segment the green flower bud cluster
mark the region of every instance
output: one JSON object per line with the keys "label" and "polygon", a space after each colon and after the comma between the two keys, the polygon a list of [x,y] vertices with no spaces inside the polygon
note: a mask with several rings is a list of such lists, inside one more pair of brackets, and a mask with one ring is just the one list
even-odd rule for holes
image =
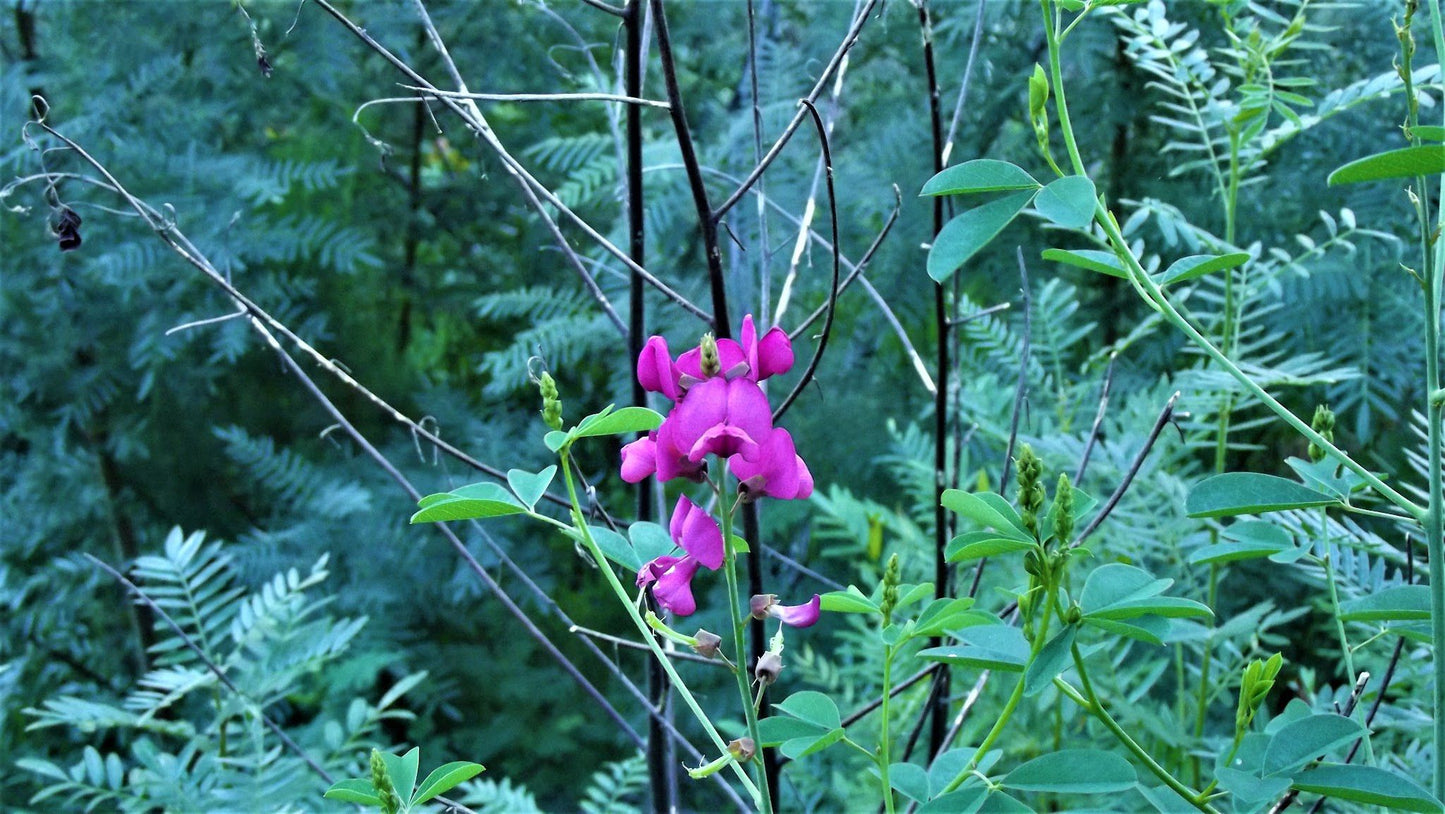
{"label": "green flower bud cluster", "polygon": [[[1334,443],[1333,429],[1336,421],[1336,415],[1325,405],[1318,405],[1314,413],[1311,424],[1311,428],[1329,442]],[[1311,461],[1318,462],[1324,459],[1327,455],[1326,451],[1318,445],[1311,443],[1308,450],[1308,454]]]}
{"label": "green flower bud cluster", "polygon": [[883,620],[883,626],[887,627],[891,622],[891,615],[899,600],[898,587],[901,581],[901,569],[898,556],[895,552],[890,558],[885,569],[883,580],[883,587],[880,607]]}
{"label": "green flower bud cluster", "polygon": [[547,426],[553,430],[559,431],[563,428],[562,413],[562,408],[558,390],[555,382],[548,372],[542,371],[539,380],[539,386],[543,401],[542,415]]}
{"label": "green flower bud cluster", "polygon": [[712,333],[704,333],[700,343],[700,368],[704,378],[710,378],[717,375],[721,372],[721,368],[717,344]]}
{"label": "green flower bud cluster", "polygon": [[1254,660],[1249,663],[1243,674],[1236,717],[1236,741],[1241,739],[1272,688],[1283,663],[1282,654],[1276,653],[1267,660]]}
{"label": "green flower bud cluster", "polygon": [[371,749],[370,760],[371,782],[381,803],[381,811],[385,814],[398,814],[402,809],[402,800],[398,795],[381,754],[379,750]]}
{"label": "green flower bud cluster", "polygon": [[1066,473],[1060,473],[1058,481],[1053,505],[1051,511],[1053,534],[1060,544],[1065,546],[1070,542],[1074,528],[1073,506],[1073,492],[1069,478]]}
{"label": "green flower bud cluster", "polygon": [[1028,82],[1029,92],[1029,119],[1041,152],[1049,154],[1049,123],[1046,105],[1050,96],[1050,86],[1048,78],[1042,66],[1037,64]]}
{"label": "green flower bud cluster", "polygon": [[1017,468],[1018,497],[1022,521],[1025,527],[1038,539],[1039,532],[1038,516],[1045,502],[1045,491],[1042,485],[1042,463],[1029,445],[1025,444],[1016,460]]}

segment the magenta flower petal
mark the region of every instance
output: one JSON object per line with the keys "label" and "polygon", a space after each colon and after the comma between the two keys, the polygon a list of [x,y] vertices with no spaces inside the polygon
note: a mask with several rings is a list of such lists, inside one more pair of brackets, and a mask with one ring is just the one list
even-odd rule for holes
{"label": "magenta flower petal", "polygon": [[724,546],[720,528],[712,516],[685,496],[680,496],[671,518],[669,530],[672,538],[687,554],[713,571],[723,566]]}
{"label": "magenta flower petal", "polygon": [[759,455],[758,442],[771,432],[771,410],[766,397],[754,382],[743,378],[729,380],[714,378],[699,383],[690,388],[685,398],[674,409],[666,422],[673,424],[672,437],[677,449],[685,452],[689,461],[698,462],[708,453],[725,457],[740,453],[752,461]]}
{"label": "magenta flower petal", "polygon": [[621,475],[625,482],[638,483],[657,472],[657,453],[656,432],[651,432],[646,436],[622,447],[621,452],[622,461]]}
{"label": "magenta flower petal", "polygon": [[641,587],[654,582],[676,563],[681,561],[681,558],[663,555],[643,565],[636,578],[636,586]]}
{"label": "magenta flower petal", "polygon": [[729,469],[739,481],[739,490],[750,500],[764,495],[783,500],[806,498],[812,493],[813,481],[811,474],[796,452],[793,440],[788,432],[781,428],[775,428],[761,446],[761,455],[750,461],[740,454],[729,458]]}
{"label": "magenta flower petal", "polygon": [[779,619],[784,623],[799,628],[809,627],[817,622],[820,616],[820,596],[815,594],[809,602],[800,605],[786,606],[774,603],[768,609],[769,615]]}
{"label": "magenta flower petal", "polygon": [[785,332],[776,326],[769,330],[759,342],[752,314],[744,317],[740,334],[740,341],[746,361],[749,367],[748,378],[754,381],[760,381],[773,375],[785,372],[790,369],[794,363],[794,356],[790,342]]}
{"label": "magenta flower petal", "polygon": [[659,336],[653,336],[647,342],[639,355],[637,372],[638,380],[645,390],[660,393],[677,402],[682,392],[679,372],[671,357],[666,340]]}
{"label": "magenta flower petal", "polygon": [[665,482],[680,477],[699,482],[704,478],[706,464],[688,460],[686,452],[678,447],[676,436],[676,423],[670,416],[656,432],[656,473],[659,480]]}
{"label": "magenta flower petal", "polygon": [[653,594],[659,605],[679,616],[690,615],[696,611],[696,604],[690,583],[701,563],[689,556],[676,561],[664,572],[659,575],[652,587]]}

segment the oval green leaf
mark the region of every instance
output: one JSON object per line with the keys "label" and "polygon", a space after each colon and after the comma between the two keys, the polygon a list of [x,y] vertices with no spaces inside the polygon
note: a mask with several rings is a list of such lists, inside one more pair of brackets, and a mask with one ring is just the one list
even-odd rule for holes
{"label": "oval green leaf", "polygon": [[929,276],[937,282],[943,282],[950,278],[964,263],[996,237],[1028,204],[1035,193],[1031,190],[1011,194],[964,212],[947,223],[936,237],[929,252],[926,265]]}
{"label": "oval green leaf", "polygon": [[1345,621],[1414,621],[1431,619],[1431,608],[1429,587],[1422,585],[1397,585],[1373,593],[1369,595],[1341,603],[1340,618]]}
{"label": "oval green leaf", "polygon": [[1003,536],[1023,542],[1033,544],[1033,538],[1010,516],[1012,509],[1006,514],[1004,510],[979,495],[955,489],[948,489],[941,495],[941,504],[952,511],[983,526],[991,528]]}
{"label": "oval green leaf", "polygon": [[1190,517],[1220,517],[1313,507],[1335,505],[1339,502],[1331,496],[1278,476],[1243,472],[1215,475],[1195,485],[1186,499],[1186,509]]}
{"label": "oval green leaf", "polygon": [[534,508],[539,499],[543,496],[550,485],[557,471],[557,466],[551,465],[537,473],[532,473],[517,469],[512,469],[507,472],[506,477],[509,485],[516,496],[529,508]]}
{"label": "oval green leaf", "polygon": [[1298,790],[1371,805],[1385,806],[1390,809],[1436,814],[1442,810],[1442,804],[1423,788],[1408,778],[1390,771],[1370,766],[1341,764],[1324,764],[1311,771],[1303,773],[1294,779],[1293,787]]}
{"label": "oval green leaf", "polygon": [[814,691],[803,691],[792,694],[785,700],[775,705],[775,709],[779,710],[789,715],[820,727],[831,730],[841,726],[841,717],[836,705],[830,697],[822,693]]}
{"label": "oval green leaf", "polygon": [[1250,254],[1241,252],[1221,255],[1190,255],[1174,262],[1163,272],[1155,278],[1159,286],[1191,280],[1212,273],[1237,267],[1250,260]]}
{"label": "oval green leaf", "polygon": [[1128,274],[1115,255],[1111,252],[1096,250],[1069,250],[1052,248],[1045,250],[1042,254],[1043,259],[1093,271],[1122,279],[1128,279]]}
{"label": "oval green leaf", "polygon": [[574,438],[604,436],[640,432],[646,432],[659,428],[664,418],[660,413],[645,407],[628,406],[595,418],[584,419],[570,435]]}
{"label": "oval green leaf", "polygon": [[410,523],[436,522],[481,519],[524,513],[527,509],[512,501],[488,500],[454,496],[433,502],[416,512],[410,519]]}
{"label": "oval green leaf", "polygon": [[1043,755],[1016,768],[1003,779],[1001,785],[1007,788],[1026,791],[1069,793],[1117,793],[1132,789],[1137,782],[1137,775],[1132,765],[1123,757],[1113,753],[1086,749],[1067,749]]}
{"label": "oval green leaf", "polygon": [[1272,735],[1264,756],[1262,768],[1265,774],[1280,774],[1299,767],[1308,762],[1325,756],[1330,750],[1351,742],[1365,733],[1365,728],[1355,720],[1336,714],[1315,714],[1286,724]]}
{"label": "oval green leaf", "polygon": [[876,613],[880,610],[878,605],[866,596],[855,586],[850,585],[846,591],[834,591],[821,595],[820,602],[820,610],[834,612],[865,613]]}
{"label": "oval green leaf", "polygon": [[438,767],[428,774],[421,784],[411,802],[413,808],[447,792],[459,784],[468,780],[485,770],[481,764],[467,761],[453,761]]}
{"label": "oval green leaf", "polygon": [[1039,191],[1034,201],[1035,210],[1049,221],[1064,228],[1075,229],[1086,229],[1093,221],[1097,194],[1093,182],[1085,176],[1067,176],[1055,180]]}
{"label": "oval green leaf", "polygon": [[1016,190],[1032,190],[1040,188],[1040,184],[1024,170],[1008,162],[991,159],[975,159],[944,169],[928,181],[920,192],[920,196],[932,196]]}
{"label": "oval green leaf", "polygon": [[1022,671],[1030,655],[1028,643],[1019,629],[1001,624],[986,624],[960,630],[957,634],[961,644],[925,649],[918,654],[920,658],[957,665],[1017,672]]}
{"label": "oval green leaf", "polygon": [[1397,149],[1361,158],[1343,165],[1329,175],[1327,181],[1328,185],[1354,183],[1386,179],[1438,174],[1445,171],[1445,144],[1428,144]]}

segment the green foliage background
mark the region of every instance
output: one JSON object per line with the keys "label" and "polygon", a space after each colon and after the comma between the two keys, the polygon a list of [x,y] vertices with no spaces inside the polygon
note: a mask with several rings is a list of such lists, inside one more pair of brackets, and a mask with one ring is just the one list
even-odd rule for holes
{"label": "green foliage background", "polygon": [[[32,728],[47,700],[63,696],[121,705],[169,635],[81,553],[119,564],[165,553],[171,528],[204,533],[244,594],[328,555],[328,577],[307,590],[329,625],[365,617],[345,650],[301,657],[265,709],[343,774],[365,765],[362,745],[420,744],[427,765],[463,758],[489,766],[472,799],[513,811],[527,797],[567,809],[593,793],[641,802],[640,769],[628,746],[428,529],[407,527],[411,503],[321,412],[241,319],[170,330],[229,312],[227,300],[100,191],[63,181],[57,193],[84,218],[80,251],[57,252],[39,183],[15,188],[0,223],[0,382],[0,802],[22,810],[44,779],[16,761],[76,765],[90,746],[132,768],[197,736],[130,725]],[[233,3],[6,1],[0,163],[5,179],[85,168],[25,124],[31,94],[44,93],[49,122],[85,146],[138,196],[165,210],[241,289],[387,401],[484,462],[533,470],[547,462],[527,360],[540,355],[560,382],[570,419],[630,396],[631,360],[494,157],[438,108],[364,102],[405,94],[394,71],[313,6],[269,1],[244,3],[275,73],[259,72],[248,20]],[[1339,443],[1383,471],[1419,472],[1411,404],[1421,404],[1416,299],[1396,264],[1410,261],[1399,193],[1382,185],[1325,190],[1323,176],[1349,158],[1396,142],[1399,100],[1365,84],[1392,71],[1389,2],[1311,7],[1300,44],[1277,62],[1326,118],[1258,160],[1240,194],[1238,246],[1258,246],[1241,351],[1299,414],[1326,400],[1340,413]],[[1166,431],[1094,546],[1101,558],[1149,563],[1202,597],[1206,573],[1183,562],[1210,532],[1182,515],[1186,486],[1213,468],[1215,414],[1234,387],[1151,319],[1124,282],[1037,260],[1055,236],[1039,223],[1019,222],[968,265],[955,291],[964,314],[1007,300],[1013,309],[964,323],[957,346],[958,483],[998,488],[1025,335],[1015,245],[1029,264],[1028,398],[1018,427],[1055,475],[1077,465],[1114,352],[1113,395],[1083,488],[1106,495],[1123,475],[1169,394],[1181,389],[1179,432]],[[767,543],[841,583],[874,584],[888,553],[901,552],[911,582],[931,578],[931,401],[882,311],[856,288],[840,298],[834,345],[788,421],[820,487],[813,502],[767,509]],[[931,174],[927,106],[914,8],[894,1],[872,20],[852,55],[832,134],[842,249],[856,261],[902,195],[902,214],[867,273],[925,360],[933,342],[932,289],[923,270],[930,204],[913,196]],[[1095,19],[1070,41],[1071,104],[1101,191],[1163,263],[1217,241],[1221,206],[1209,169],[1178,145],[1215,137],[1166,121],[1168,94],[1136,50],[1150,31]],[[473,89],[494,92],[611,90],[616,21],[580,4],[459,2],[430,8]],[[1233,676],[1247,659],[1283,648],[1290,694],[1323,707],[1348,687],[1324,608],[1319,567],[1251,564],[1228,570],[1219,598],[1218,671]],[[689,118],[717,197],[754,164],[744,3],[678,4],[671,17]],[[563,199],[619,245],[626,244],[613,109],[599,103],[484,103],[499,137]],[[988,3],[954,158],[1001,157],[1042,173],[1026,115],[1026,77],[1043,49],[1033,3]],[[805,131],[765,179],[772,210],[763,236],[749,196],[726,220],[738,244],[725,243],[734,314],[763,311],[759,268],[769,269],[775,306],[797,228],[814,177],[817,152]],[[760,3],[758,72],[765,145],[785,124],[846,28],[853,3]],[[705,265],[671,127],[662,111],[647,110],[648,267],[695,302],[707,302]],[[469,549],[494,572],[508,555],[580,626],[616,632],[619,620],[590,569],[560,537],[502,522],[466,532]],[[791,653],[789,684],[828,690],[845,709],[869,699],[878,671],[862,630],[839,618]],[[477,479],[317,369],[324,390],[425,493]],[[1182,727],[1172,658],[1135,647],[1110,654],[1140,730],[1167,744]],[[1224,48],[1229,21],[1248,17],[1268,32],[1308,3],[1169,3],[1168,15],[1208,49]],[[1278,472],[1305,448],[1240,400],[1225,468]],[[432,77],[441,69],[408,3],[348,4],[369,33]],[[1387,523],[1343,526],[1334,558],[1348,596],[1399,578],[1368,546],[1400,539]],[[952,111],[973,34],[975,4],[946,2],[933,9],[945,110]],[[784,789],[796,807],[830,811],[868,794],[837,757],[820,757]],[[1402,700],[1377,743],[1419,778],[1421,709]],[[295,768],[292,784],[250,768],[251,792],[302,811],[321,808],[318,784]],[[824,301],[830,255],[816,244],[803,257],[786,326]],[[610,682],[542,603],[509,575],[502,580],[594,682]],[[651,294],[647,329],[684,348],[699,330],[686,314]],[[584,461],[605,505],[627,515],[612,449]],[[821,591],[822,583],[771,561],[767,584],[786,596]],[[625,303],[626,275],[600,252],[585,247],[611,300]],[[1187,304],[1208,325],[1220,311],[1220,291],[1204,280]],[[1042,724],[1007,748],[1022,759],[1048,747],[1054,727]],[[207,744],[216,749],[245,718],[212,712]],[[1018,580],[1016,565],[986,571],[983,593]],[[193,698],[157,720],[197,720],[206,705]],[[386,691],[423,670],[427,678],[388,706]],[[1209,732],[1229,725],[1230,696],[1221,696]],[[600,773],[586,793],[569,780],[579,767]],[[640,680],[643,661],[626,651],[615,657]],[[346,722],[358,698],[379,718]],[[1360,653],[1367,666],[1389,655],[1382,643]],[[1359,230],[1343,225],[1342,206],[1359,213]],[[1209,754],[1208,736],[1179,747]],[[644,95],[663,95],[654,71]],[[338,742],[326,722],[348,723]]]}

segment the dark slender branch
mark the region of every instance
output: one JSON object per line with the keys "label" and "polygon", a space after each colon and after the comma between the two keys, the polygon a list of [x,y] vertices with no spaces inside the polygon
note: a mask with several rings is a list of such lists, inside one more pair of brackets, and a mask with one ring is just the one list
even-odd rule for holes
{"label": "dark slender branch", "polygon": [[662,0],[650,0],[663,78],[666,90],[670,113],[701,229],[712,297],[714,331],[717,338],[730,338],[731,322],[728,315],[724,276],[717,230],[717,220],[712,217],[708,196],[696,152],[695,143],[691,135],[681,94],[673,52]]}
{"label": "dark slender branch", "polygon": [[[904,680],[895,684],[892,690],[888,693],[888,697],[893,698],[939,669],[940,665],[936,663],[921,670]],[[843,718],[840,725],[846,728],[853,725],[880,707],[882,703],[882,696],[874,699]],[[792,761],[785,757],[779,762],[784,765]]]}
{"label": "dark slender branch", "polygon": [[[936,599],[950,595],[952,570],[946,559],[946,546],[950,535],[949,514],[942,505],[942,494],[950,485],[948,456],[951,334],[946,290],[941,283],[934,286],[934,314],[936,335],[936,387],[934,403],[934,521],[934,581]],[[933,43],[932,21],[928,0],[917,2],[929,111],[933,173],[941,172],[944,167],[942,123],[938,79]],[[928,755],[937,754],[944,741],[948,725],[948,699],[952,672],[945,667],[934,673],[934,684],[928,709],[932,719]],[[944,199],[938,195],[932,202],[932,237],[936,237],[944,225]],[[940,646],[943,641],[939,636],[928,639],[930,648]]]}
{"label": "dark slender branch", "polygon": [[1117,355],[1117,351],[1110,354],[1109,360],[1101,388],[1099,406],[1074,476],[1074,484],[1082,482],[1092,451],[1098,438],[1102,422],[1106,414],[1109,401],[1109,396]]}
{"label": "dark slender branch", "polygon": [[1169,398],[1144,443],[1121,482],[1096,515],[1077,536],[1069,547],[1077,547],[1097,529],[1117,505],[1139,471],[1162,430],[1171,420],[1175,404],[1181,393],[1177,391]]}
{"label": "dark slender branch", "polygon": [[945,164],[950,160],[955,135],[961,118],[961,114],[966,105],[972,74],[981,41],[986,0],[979,0],[974,23],[974,28],[958,96],[945,139],[943,158]]}
{"label": "dark slender branch", "polygon": [[[769,150],[732,194],[711,212],[710,219],[715,222],[720,221],[730,209],[735,206],[763,174],[777,157],[808,115],[805,111],[800,109],[795,115]],[[810,102],[815,102],[829,83],[860,35],[863,26],[879,0],[868,0],[853,20],[842,42],[825,67],[814,86],[805,98]],[[652,1],[660,4],[660,0]]]}
{"label": "dark slender branch", "polygon": [[257,717],[281,742],[285,747],[306,763],[311,770],[327,783],[335,783],[333,777],[301,747],[276,723],[265,713],[264,708],[236,686],[225,673],[166,611],[133,582],[112,566],[88,553],[83,553],[84,557],[94,565],[107,573],[127,589],[136,599],[167,624],[182,641],[233,695],[244,700],[255,708]]}
{"label": "dark slender branch", "polygon": [[843,590],[847,587],[827,577],[779,551],[774,547],[762,544],[754,540],[750,540],[750,545],[760,546],[764,553],[778,560],[787,566],[813,579],[834,590]]}
{"label": "dark slender branch", "polygon": [[[755,0],[747,0],[748,46],[748,74],[754,143],[754,164],[760,163],[762,159],[763,118],[759,96],[756,20]],[[758,210],[759,249],[758,254],[759,282],[759,314],[766,315],[771,312],[771,279],[768,222],[765,205],[759,205]],[[759,196],[765,196],[763,181],[760,177],[757,182]]]}
{"label": "dark slender branch", "polygon": [[834,183],[834,172],[827,130],[813,103],[805,99],[800,101],[811,114],[817,130],[824,159],[826,188],[829,205],[832,252],[832,276],[825,321],[817,346],[808,366],[794,388],[773,413],[773,422],[778,421],[807,385],[811,382],[828,344],[834,319],[839,288],[840,268],[838,219]]}

